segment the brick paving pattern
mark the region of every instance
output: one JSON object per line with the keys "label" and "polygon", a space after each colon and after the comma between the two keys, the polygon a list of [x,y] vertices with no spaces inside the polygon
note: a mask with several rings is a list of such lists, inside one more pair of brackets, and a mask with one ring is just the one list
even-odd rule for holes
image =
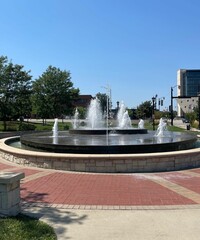
{"label": "brick paving pattern", "polygon": [[181,171],[156,173],[128,174],[95,174],[85,173],[67,172],[52,170],[23,167],[15,164],[8,163],[4,160],[0,160],[0,171],[25,172],[25,178],[21,182],[21,198],[25,204],[46,204],[47,206],[76,208],[87,209],[133,209],[138,207],[146,208],[144,207],[153,208],[175,206],[199,206],[200,202],[200,168]]}

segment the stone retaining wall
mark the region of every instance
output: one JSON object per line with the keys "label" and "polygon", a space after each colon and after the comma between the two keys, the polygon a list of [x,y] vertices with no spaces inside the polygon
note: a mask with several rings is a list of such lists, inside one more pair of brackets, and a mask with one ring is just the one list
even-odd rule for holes
{"label": "stone retaining wall", "polygon": [[0,145],[0,156],[8,161],[16,163],[25,166],[29,166],[43,168],[72,171],[90,172],[121,173],[144,172],[169,171],[174,170],[179,170],[189,168],[200,167],[200,149],[194,149],[181,151],[161,153],[129,154],[115,154],[111,155],[105,154],[100,155],[94,154],[64,154],[54,153],[34,152],[20,149],[16,149],[5,144],[1,142]]}

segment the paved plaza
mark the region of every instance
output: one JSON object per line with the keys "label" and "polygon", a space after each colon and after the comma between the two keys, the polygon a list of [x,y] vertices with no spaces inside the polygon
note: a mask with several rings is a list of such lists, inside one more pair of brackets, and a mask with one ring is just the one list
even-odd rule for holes
{"label": "paved plaza", "polygon": [[54,227],[59,239],[149,239],[199,239],[200,233],[199,221],[200,217],[200,168],[191,169],[182,171],[153,173],[111,174],[101,174],[70,172],[37,168],[24,167],[0,159],[0,171],[9,172],[25,172],[25,177],[21,182],[22,211],[31,215],[36,216],[50,224]]}

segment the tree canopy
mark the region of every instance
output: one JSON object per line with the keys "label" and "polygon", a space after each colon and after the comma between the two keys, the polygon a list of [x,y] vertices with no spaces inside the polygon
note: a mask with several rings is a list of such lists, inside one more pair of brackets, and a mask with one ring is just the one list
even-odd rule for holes
{"label": "tree canopy", "polygon": [[99,99],[102,111],[104,114],[107,112],[107,100],[108,102],[108,111],[110,115],[110,111],[112,107],[112,105],[111,101],[110,96],[109,96],[105,93],[100,93],[100,92],[96,94],[96,97]]}
{"label": "tree canopy", "polygon": [[152,117],[152,102],[150,101],[146,101],[144,102],[137,107],[136,112],[136,116],[139,118],[148,118]]}
{"label": "tree canopy", "polygon": [[30,71],[23,70],[24,66],[22,65],[14,64],[8,61],[7,57],[1,55],[0,60],[0,117],[4,122],[4,129],[6,130],[6,120],[16,119],[20,117],[31,113],[31,101],[32,85]]}
{"label": "tree canopy", "polygon": [[73,101],[77,99],[79,93],[79,89],[75,89],[71,81],[70,72],[64,70],[64,72],[58,68],[51,66],[49,66],[45,72],[37,79],[33,83],[33,102],[34,108],[38,114],[41,118],[58,117],[64,114],[72,114],[73,110]]}

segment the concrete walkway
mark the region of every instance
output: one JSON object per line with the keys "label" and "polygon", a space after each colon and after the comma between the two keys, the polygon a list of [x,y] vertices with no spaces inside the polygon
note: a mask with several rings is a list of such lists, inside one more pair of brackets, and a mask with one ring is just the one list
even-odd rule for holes
{"label": "concrete walkway", "polygon": [[53,226],[57,234],[59,240],[71,239],[76,240],[143,240],[200,240],[200,229],[199,225],[200,213],[200,209],[189,209],[157,210],[82,210],[50,208],[40,208],[34,207],[32,208],[26,209],[25,213],[34,216],[40,217],[41,220]]}
{"label": "concrete walkway", "polygon": [[200,168],[193,169],[182,171],[155,173],[127,174],[100,174],[68,172],[36,168],[24,167],[0,159],[0,171],[9,172],[25,172],[25,178],[21,183],[22,210],[29,215],[36,216],[53,226],[59,239],[88,239],[117,239],[124,240],[133,239],[140,240],[162,239],[200,240],[200,230],[199,224],[200,214]]}

